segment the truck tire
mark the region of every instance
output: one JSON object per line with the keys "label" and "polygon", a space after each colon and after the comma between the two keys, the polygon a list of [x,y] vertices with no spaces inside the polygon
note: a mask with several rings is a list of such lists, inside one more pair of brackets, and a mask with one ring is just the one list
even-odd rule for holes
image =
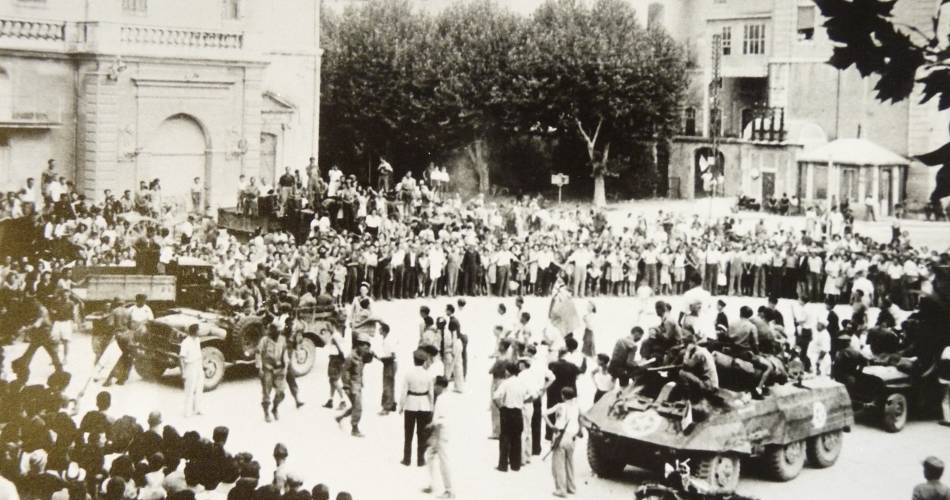
{"label": "truck tire", "polygon": [[233,329],[229,334],[228,342],[233,353],[237,355],[238,359],[245,360],[253,359],[256,353],[258,343],[264,334],[264,327],[263,320],[257,316],[248,316],[241,319],[234,325]]}
{"label": "truck tire", "polygon": [[765,458],[769,476],[775,480],[785,482],[793,479],[798,476],[804,466],[806,457],[806,447],[804,441],[796,441],[783,445],[775,445],[769,446],[766,452]]}
{"label": "truck tire", "polygon": [[312,339],[304,338],[299,343],[291,356],[290,368],[295,376],[300,377],[307,375],[312,370],[315,363],[316,351],[316,346]]}
{"label": "truck tire", "polygon": [[738,486],[741,472],[741,462],[739,456],[722,454],[697,456],[693,461],[692,475],[696,478],[706,481],[714,492],[733,493]]}
{"label": "truck tire", "polygon": [[144,359],[140,358],[135,360],[133,364],[136,371],[143,380],[148,381],[156,381],[160,379],[166,370],[165,366],[150,359]]}
{"label": "truck tire", "polygon": [[818,435],[808,439],[806,451],[809,464],[817,468],[826,468],[834,465],[840,454],[842,446],[842,430],[837,430]]}
{"label": "truck tire", "polygon": [[224,355],[220,349],[214,346],[204,346],[202,349],[202,359],[204,375],[204,391],[209,392],[213,390],[220,384],[223,379],[226,368],[226,363]]}
{"label": "truck tire", "polygon": [[882,418],[882,425],[885,430],[892,433],[900,432],[904,427],[906,423],[908,415],[908,404],[906,396],[900,393],[893,393],[886,397],[882,406],[883,413]]}
{"label": "truck tire", "polygon": [[605,478],[610,478],[615,477],[621,474],[625,466],[623,462],[617,460],[609,455],[607,451],[609,447],[601,437],[590,434],[587,445],[587,456],[589,465],[591,469],[598,477]]}

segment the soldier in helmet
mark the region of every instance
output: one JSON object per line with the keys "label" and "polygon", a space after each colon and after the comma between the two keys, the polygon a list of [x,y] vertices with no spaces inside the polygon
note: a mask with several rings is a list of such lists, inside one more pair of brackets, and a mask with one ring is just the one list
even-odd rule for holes
{"label": "soldier in helmet", "polygon": [[[266,336],[262,337],[258,344],[256,364],[259,372],[262,388],[262,406],[266,422],[272,422],[272,418],[279,419],[278,408],[285,396],[286,378],[286,373],[288,362],[288,354],[286,338],[282,336],[276,324],[269,324]],[[271,407],[271,394],[273,390],[273,404]]]}
{"label": "soldier in helmet", "polygon": [[339,425],[345,417],[350,417],[351,425],[351,434],[355,437],[364,437],[358,426],[362,415],[362,403],[363,369],[365,363],[373,358],[370,349],[370,337],[366,334],[359,334],[349,357],[344,361],[341,380],[342,387],[350,401],[350,406],[341,414],[334,418]]}

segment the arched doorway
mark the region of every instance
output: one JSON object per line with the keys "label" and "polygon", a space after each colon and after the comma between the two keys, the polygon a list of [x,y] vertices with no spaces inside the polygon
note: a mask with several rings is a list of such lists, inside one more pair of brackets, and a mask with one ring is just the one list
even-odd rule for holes
{"label": "arched doorway", "polygon": [[[723,191],[724,167],[724,154],[720,151],[714,152],[712,148],[708,147],[700,147],[695,150],[694,157],[694,197],[722,195]],[[716,161],[712,160],[716,157]]]}
{"label": "arched doorway", "polygon": [[195,177],[200,178],[205,188],[205,200],[208,192],[207,171],[207,152],[209,148],[203,128],[194,118],[182,113],[168,118],[158,127],[145,150],[147,154],[147,167],[139,170],[139,179],[149,182],[156,178],[160,179],[165,204],[172,204],[182,208],[186,207],[190,189]]}

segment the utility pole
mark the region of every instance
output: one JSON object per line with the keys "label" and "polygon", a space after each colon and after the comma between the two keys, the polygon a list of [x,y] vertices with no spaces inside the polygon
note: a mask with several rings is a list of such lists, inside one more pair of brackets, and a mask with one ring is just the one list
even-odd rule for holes
{"label": "utility pole", "polygon": [[[721,34],[714,34],[712,40],[712,78],[709,85],[710,111],[710,116],[715,116],[716,120],[710,124],[710,135],[712,140],[713,158],[709,168],[713,169],[712,184],[712,195],[716,194],[718,187],[715,176],[719,153],[718,145],[722,117],[720,111],[719,104],[720,90],[722,86],[721,68],[722,44]],[[708,219],[711,219],[712,205],[712,197],[710,195]]]}

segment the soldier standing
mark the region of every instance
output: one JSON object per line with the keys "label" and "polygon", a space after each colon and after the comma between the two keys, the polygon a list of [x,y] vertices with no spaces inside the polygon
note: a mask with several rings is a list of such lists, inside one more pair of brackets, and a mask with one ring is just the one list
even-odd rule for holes
{"label": "soldier standing", "polygon": [[[287,361],[288,357],[286,339],[282,337],[276,325],[272,324],[268,327],[267,335],[262,337],[258,345],[256,365],[259,371],[262,388],[262,406],[266,421],[271,422],[273,413],[273,419],[279,419],[278,408],[285,395]],[[274,393],[273,405],[271,408],[271,393],[272,389]]]}
{"label": "soldier standing", "polygon": [[362,414],[362,396],[364,360],[369,353],[370,339],[367,334],[359,334],[351,354],[344,362],[341,380],[342,387],[350,401],[350,406],[341,414],[334,418],[339,425],[345,417],[350,417],[352,430],[351,434],[355,437],[364,437],[358,427]]}
{"label": "soldier standing", "polygon": [[[284,313],[287,317],[284,321],[284,326],[283,333],[286,338],[288,353],[288,357],[293,356],[302,340],[301,328],[296,320],[296,313],[290,310],[290,306],[285,304]],[[298,409],[305,405],[299,396],[299,388],[296,376],[291,366],[286,371],[286,383]]]}
{"label": "soldier standing", "polygon": [[64,371],[59,358],[57,345],[51,337],[50,332],[51,325],[49,312],[39,299],[33,298],[34,314],[34,320],[22,328],[27,334],[29,344],[23,355],[12,362],[12,368],[19,378],[28,379],[29,366],[35,353],[39,348],[43,348],[48,354],[57,372]]}

